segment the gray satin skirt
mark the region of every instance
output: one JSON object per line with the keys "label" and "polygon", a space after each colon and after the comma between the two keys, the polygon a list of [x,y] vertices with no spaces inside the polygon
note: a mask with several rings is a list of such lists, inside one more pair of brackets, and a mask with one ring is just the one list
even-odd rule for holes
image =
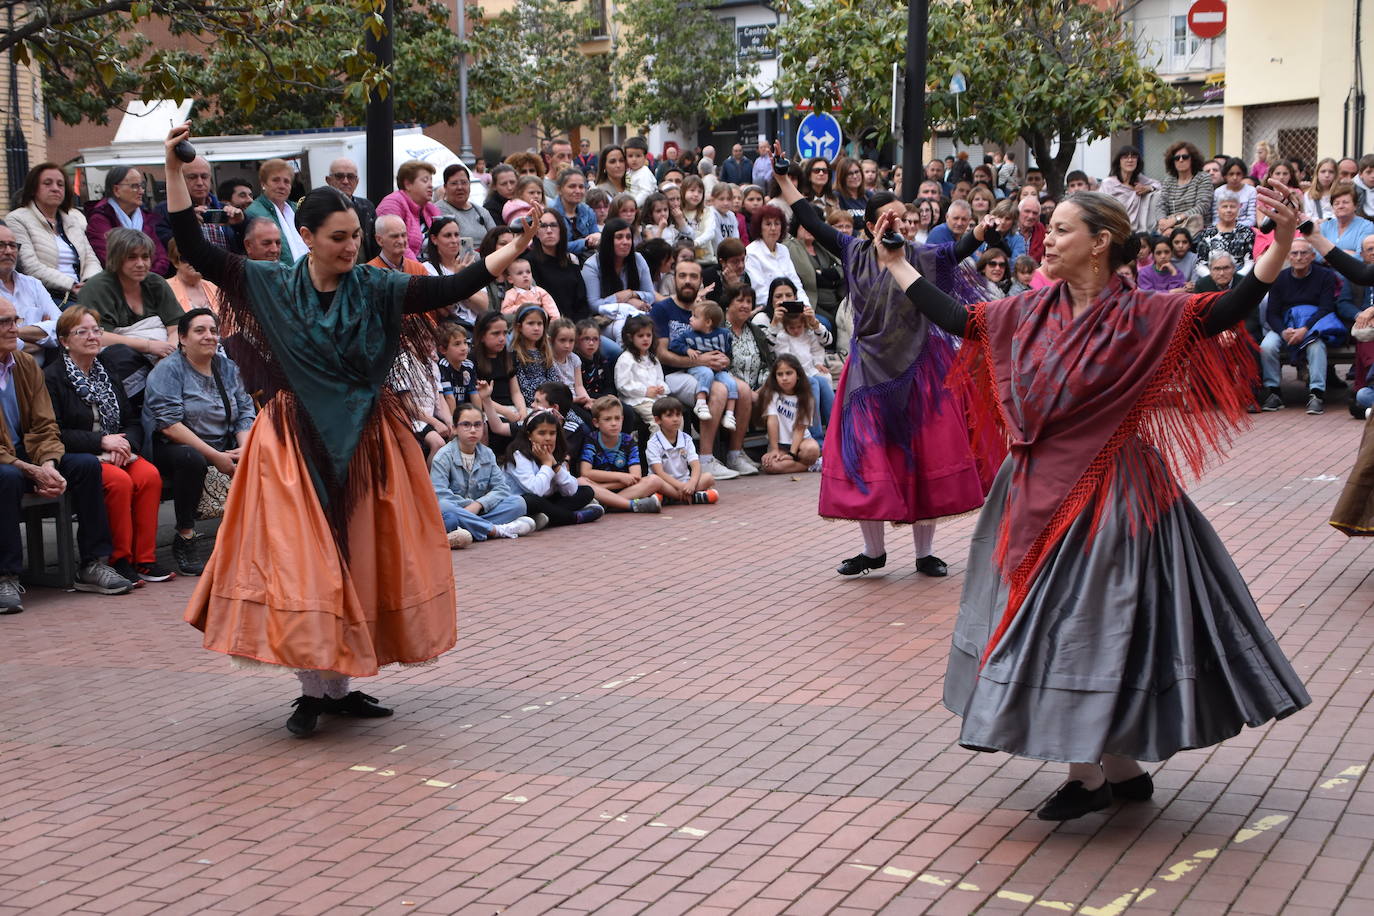
{"label": "gray satin skirt", "polygon": [[1008,591],[995,562],[995,547],[1011,473],[1009,461],[1000,469],[974,532],[944,688],[944,706],[963,718],[959,744],[968,748],[1063,762],[1097,762],[1107,753],[1145,761],[1163,761],[1179,751],[1213,745],[1237,734],[1243,725],[1255,726],[1291,715],[1311,700],[1265,623],[1239,572],[1211,526],[1185,494],[1148,529],[1131,530],[1133,502],[1117,490],[1095,536],[1089,539],[1090,513],[1076,521],[1049,556],[1020,611],[981,673],[978,661],[1005,608]]}

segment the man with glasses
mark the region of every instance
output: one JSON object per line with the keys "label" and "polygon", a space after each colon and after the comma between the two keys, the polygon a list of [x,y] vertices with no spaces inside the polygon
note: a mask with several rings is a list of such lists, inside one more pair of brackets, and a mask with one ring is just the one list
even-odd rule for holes
{"label": "man with glasses", "polygon": [[489,211],[482,207],[475,206],[470,202],[471,178],[465,166],[460,163],[452,163],[443,171],[443,198],[436,204],[441,214],[453,217],[457,221],[461,236],[480,241],[490,229],[495,228],[496,222]]}
{"label": "man with glasses", "polygon": [[43,497],[57,497],[66,492],[79,522],[78,543],[81,561],[74,586],[77,590],[108,594],[124,594],[133,590],[135,584],[121,577],[105,561],[114,549],[103,497],[102,469],[95,454],[68,454],[63,445],[44,377],[33,357],[19,351],[19,316],[13,304],[0,297],[0,614],[21,613],[23,589],[17,577],[22,568],[22,546],[20,534],[21,503],[25,494],[34,493]]}
{"label": "man with glasses", "polygon": [[341,157],[331,162],[325,180],[325,184],[342,192],[351,199],[359,218],[361,230],[361,246],[359,256],[359,261],[367,261],[376,256],[379,250],[374,238],[376,214],[375,206],[370,200],[354,195],[359,183],[359,168],[356,162],[346,157]]}
{"label": "man with glasses", "polygon": [[[241,241],[237,233],[244,220],[243,210],[231,204],[222,203],[212,191],[212,171],[209,162],[205,158],[197,156],[192,162],[185,165],[183,171],[191,197],[193,208],[201,224],[202,234],[212,245],[237,252],[241,251]],[[169,221],[167,204],[164,200],[154,208],[159,220],[155,228],[157,236],[164,247],[173,239],[173,231]],[[206,211],[218,211],[212,222],[206,222]]]}
{"label": "man with glasses", "polygon": [[[1309,242],[1300,237],[1294,239],[1289,256],[1289,266],[1281,272],[1270,289],[1263,317],[1267,330],[1260,345],[1262,381],[1269,394],[1261,408],[1265,411],[1276,411],[1284,407],[1280,391],[1281,368],[1280,361],[1285,352],[1291,357],[1300,352],[1306,357],[1309,379],[1308,414],[1322,414],[1327,379],[1327,347],[1321,334],[1313,331],[1322,320],[1335,311],[1336,276],[1330,269],[1314,263],[1314,250]],[[1307,307],[1291,315],[1289,311],[1299,307]]]}
{"label": "man with glasses", "polygon": [[56,324],[61,312],[42,283],[35,278],[18,272],[16,268],[21,247],[12,230],[0,219],[0,293],[15,306],[18,316],[18,332],[21,349],[37,359],[40,365],[45,364],[48,357],[57,354]]}

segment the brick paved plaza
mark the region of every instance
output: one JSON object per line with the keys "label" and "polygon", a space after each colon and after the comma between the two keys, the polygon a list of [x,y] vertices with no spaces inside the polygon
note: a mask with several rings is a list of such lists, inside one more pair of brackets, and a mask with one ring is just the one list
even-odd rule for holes
{"label": "brick paved plaza", "polygon": [[398,709],[395,718],[362,722],[326,718],[314,739],[292,739],[282,727],[298,685],[289,675],[236,672],[179,619],[192,580],[147,586],[122,599],[31,590],[25,614],[0,620],[0,913],[633,913],[1075,912],[1095,916],[1146,913],[1374,913],[1374,877],[1364,871],[1374,840],[1374,794],[1364,779],[1373,754],[1374,543],[1349,541],[1324,523],[1353,456],[1361,426],[1336,405],[1320,418],[1293,409],[1263,416],[1193,494],[1231,549],[1315,702],[1297,716],[1155,767],[1156,803],[1112,810],[1054,827],[1031,813],[1062,779],[1062,767],[958,749],[956,721],[938,702],[971,518],[941,528],[935,548],[952,566],[945,581],[916,576],[907,535],[895,538],[886,575],[848,582],[832,573],[837,560],[857,551],[857,527],[816,518],[817,476],[725,482],[722,503],[481,545],[452,555],[459,588],[460,646],[433,667],[389,672],[357,685]]}

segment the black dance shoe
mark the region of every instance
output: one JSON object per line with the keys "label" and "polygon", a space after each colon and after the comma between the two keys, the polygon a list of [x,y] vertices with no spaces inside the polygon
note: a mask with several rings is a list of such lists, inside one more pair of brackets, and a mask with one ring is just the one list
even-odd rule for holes
{"label": "black dance shoe", "polygon": [[324,711],[337,715],[351,716],[361,718],[374,718],[387,717],[393,714],[392,709],[378,705],[376,698],[358,691],[352,691],[343,698],[327,700],[328,706]]}
{"label": "black dance shoe", "polygon": [[846,559],[840,565],[837,570],[839,574],[847,576],[866,574],[872,570],[884,568],[886,561],[886,553],[882,554],[876,557],[871,557],[862,553],[856,556]]}
{"label": "black dance shoe", "polygon": [[916,564],[917,571],[925,575],[933,577],[944,577],[948,575],[948,568],[946,563],[933,555],[929,555],[917,559]]}
{"label": "black dance shoe", "polygon": [[1061,787],[1037,813],[1038,819],[1050,821],[1062,821],[1074,819],[1095,811],[1105,809],[1112,803],[1113,797],[1112,788],[1105,780],[1096,790],[1086,790],[1081,780],[1072,780]]}
{"label": "black dance shoe", "polygon": [[1152,796],[1154,789],[1152,779],[1149,773],[1142,773],[1125,781],[1109,783],[1114,800],[1125,802],[1141,802],[1149,800]]}
{"label": "black dance shoe", "polygon": [[303,695],[295,700],[292,705],[296,707],[286,723],[287,730],[297,737],[307,737],[315,732],[320,714],[328,710],[328,705],[331,701],[321,697],[312,697]]}

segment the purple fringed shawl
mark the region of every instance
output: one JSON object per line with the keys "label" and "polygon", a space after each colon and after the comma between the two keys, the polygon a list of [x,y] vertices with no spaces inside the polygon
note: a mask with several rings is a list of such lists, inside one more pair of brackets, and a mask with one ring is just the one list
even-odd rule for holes
{"label": "purple fringed shawl", "polygon": [[[832,423],[831,436],[838,435],[845,474],[861,492],[869,492],[861,471],[861,454],[871,448],[899,447],[913,468],[912,432],[921,429],[929,408],[937,407],[945,391],[945,376],[953,362],[957,344],[952,337],[930,323],[905,296],[905,292],[878,263],[870,240],[848,240],[842,256],[854,315],[854,330],[847,362],[846,386],[838,424]],[[956,261],[953,244],[907,245],[907,260],[940,289],[966,305],[990,298],[976,269]]]}

